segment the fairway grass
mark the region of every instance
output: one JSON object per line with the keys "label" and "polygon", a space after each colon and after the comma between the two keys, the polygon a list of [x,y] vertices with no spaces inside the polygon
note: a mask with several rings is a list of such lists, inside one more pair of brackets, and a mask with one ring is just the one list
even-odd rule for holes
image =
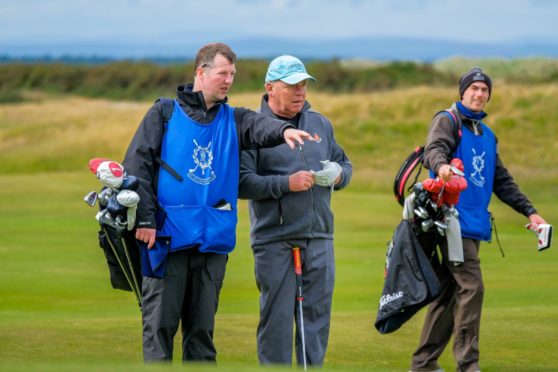
{"label": "fairway grass", "polygon": [[[132,294],[111,289],[102,251],[97,246],[95,212],[81,200],[88,191],[98,189],[98,181],[85,168],[83,172],[0,176],[1,204],[0,225],[2,230],[0,286],[0,370],[5,371],[107,371],[154,371],[180,368],[188,370],[255,371],[262,369],[257,364],[255,333],[258,320],[258,293],[254,281],[252,253],[249,247],[246,202],[239,202],[238,247],[230,256],[216,321],[215,340],[218,352],[218,366],[193,365],[182,367],[180,361],[180,336],[176,340],[174,366],[143,366],[141,352],[141,316]],[[393,334],[380,335],[373,326],[382,286],[386,244],[400,218],[400,208],[390,194],[355,192],[350,189],[334,194],[333,201],[336,223],[336,279],[330,340],[324,371],[366,370],[373,371],[406,371],[413,351],[418,341],[424,309]],[[482,371],[558,371],[558,249],[556,245],[542,253],[537,252],[535,236],[523,227],[527,220],[496,201],[491,208],[495,214],[500,240],[506,255],[503,259],[496,243],[482,245],[481,252],[486,288],[480,340]],[[558,221],[558,202],[544,196],[534,200],[542,215],[550,221]],[[455,369],[450,347],[441,358],[441,365],[448,371]],[[290,368],[266,368],[265,371],[283,371]]]}

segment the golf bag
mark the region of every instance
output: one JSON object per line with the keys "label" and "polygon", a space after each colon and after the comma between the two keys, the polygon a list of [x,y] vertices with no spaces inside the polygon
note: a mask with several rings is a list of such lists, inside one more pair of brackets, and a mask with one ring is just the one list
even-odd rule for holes
{"label": "golf bag", "polygon": [[[98,233],[99,245],[105,255],[109,271],[111,285],[114,289],[135,292],[135,288],[132,288],[135,279],[137,280],[138,288],[141,288],[141,283],[142,279],[141,272],[139,251],[134,234],[135,230],[131,231],[125,230],[119,231],[112,227],[107,225],[102,225],[101,229]],[[131,265],[127,264],[131,261]]]}
{"label": "golf bag", "polygon": [[[405,160],[401,166],[395,177],[393,189],[396,199],[401,206],[403,206],[405,198],[405,191],[409,192],[418,179],[420,175],[423,166],[424,146],[419,146],[413,150],[409,156]],[[458,114],[454,113],[451,109],[449,109],[435,113],[434,117],[440,114],[444,114],[450,118],[453,125],[454,137],[456,140],[456,149],[459,144],[462,135],[461,126],[461,121]],[[409,188],[406,188],[408,181],[417,168],[418,165],[418,170],[415,175],[414,180],[410,185]]]}
{"label": "golf bag", "polygon": [[[440,294],[441,286],[431,262],[436,266],[440,264],[436,254],[436,246],[438,237],[436,233],[423,233],[417,237],[410,221],[404,219],[398,225],[388,246],[386,257],[386,264],[384,285],[379,304],[375,326],[380,333],[384,334],[393,332],[398,329],[417,312]],[[427,247],[427,253],[422,247]]]}

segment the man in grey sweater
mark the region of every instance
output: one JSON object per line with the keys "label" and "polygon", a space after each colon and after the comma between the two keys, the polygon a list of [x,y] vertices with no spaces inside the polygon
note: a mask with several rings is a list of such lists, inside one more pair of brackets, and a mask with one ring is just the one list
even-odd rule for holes
{"label": "man in grey sweater", "polygon": [[[266,93],[263,97],[260,110],[263,114],[291,122],[296,127],[313,135],[317,141],[309,143],[297,151],[286,152],[283,145],[267,149],[242,151],[239,198],[251,199],[249,206],[251,225],[251,240],[255,261],[255,272],[257,284],[260,291],[260,320],[257,333],[258,358],[261,364],[291,364],[296,285],[292,254],[292,247],[300,247],[302,256],[302,273],[304,293],[303,310],[306,346],[306,360],[309,365],[321,366],[327,349],[334,282],[333,216],[330,206],[332,191],[346,188],[352,175],[352,165],[342,149],[335,140],[332,126],[329,120],[311,108],[306,99],[307,80],[316,80],[307,73],[304,64],[294,56],[282,55],[271,62],[265,80]],[[299,328],[296,338],[296,355],[298,363],[302,364],[303,358]]]}

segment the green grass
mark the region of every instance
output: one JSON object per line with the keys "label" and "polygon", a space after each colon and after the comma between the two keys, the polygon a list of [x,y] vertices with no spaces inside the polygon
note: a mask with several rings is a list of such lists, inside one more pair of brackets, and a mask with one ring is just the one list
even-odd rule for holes
{"label": "green grass", "polygon": [[[111,289],[102,251],[97,246],[95,212],[81,201],[84,194],[98,188],[98,181],[87,171],[0,176],[0,225],[2,230],[0,285],[0,370],[12,371],[137,370],[156,371],[171,368],[167,366],[144,366],[141,358],[141,316],[131,293]],[[336,280],[330,342],[324,370],[402,371],[408,368],[410,356],[416,346],[424,313],[420,312],[399,330],[389,335],[380,335],[373,326],[382,285],[386,243],[400,218],[400,209],[390,194],[362,192],[350,188],[334,195],[333,203],[336,219]],[[497,244],[482,244],[481,251],[486,288],[481,331],[481,364],[484,371],[548,371],[558,369],[558,362],[555,357],[558,346],[558,253],[556,246],[542,253],[537,253],[534,235],[523,228],[526,220],[498,202],[492,206],[506,258],[501,258]],[[215,335],[220,370],[259,370],[256,355],[255,335],[258,317],[258,294],[253,277],[253,260],[247,239],[248,221],[245,202],[241,202],[237,248],[230,257],[218,313]],[[534,201],[547,221],[557,221],[558,202],[547,193],[534,194]],[[440,363],[447,371],[454,370],[451,350],[447,350]],[[216,370],[213,366],[193,365],[186,370]],[[181,368],[177,351],[174,368]],[[267,371],[281,371],[285,368],[271,368]]]}

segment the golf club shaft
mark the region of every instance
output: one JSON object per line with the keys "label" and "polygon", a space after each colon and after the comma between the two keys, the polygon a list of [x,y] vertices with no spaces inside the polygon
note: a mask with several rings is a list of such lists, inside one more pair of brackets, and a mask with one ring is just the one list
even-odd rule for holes
{"label": "golf club shaft", "polygon": [[141,301],[138,295],[134,289],[134,285],[125,266],[123,264],[121,259],[111,238],[104,226],[101,226],[102,229],[112,250],[125,277],[130,287],[134,293],[137,299],[139,305],[141,306]]}
{"label": "golf club shaft", "polygon": [[134,271],[134,266],[132,262],[126,242],[123,236],[120,239],[125,253],[128,264],[130,268],[130,273],[132,277],[134,285],[132,289],[136,295],[141,308],[141,290],[138,283],[137,278]]}
{"label": "golf club shaft", "polygon": [[292,251],[293,257],[294,268],[297,286],[296,300],[298,305],[299,331],[301,337],[302,349],[302,354],[304,370],[307,370],[306,352],[305,341],[304,323],[303,310],[303,304],[302,277],[302,266],[300,248],[298,247],[293,247]]}

